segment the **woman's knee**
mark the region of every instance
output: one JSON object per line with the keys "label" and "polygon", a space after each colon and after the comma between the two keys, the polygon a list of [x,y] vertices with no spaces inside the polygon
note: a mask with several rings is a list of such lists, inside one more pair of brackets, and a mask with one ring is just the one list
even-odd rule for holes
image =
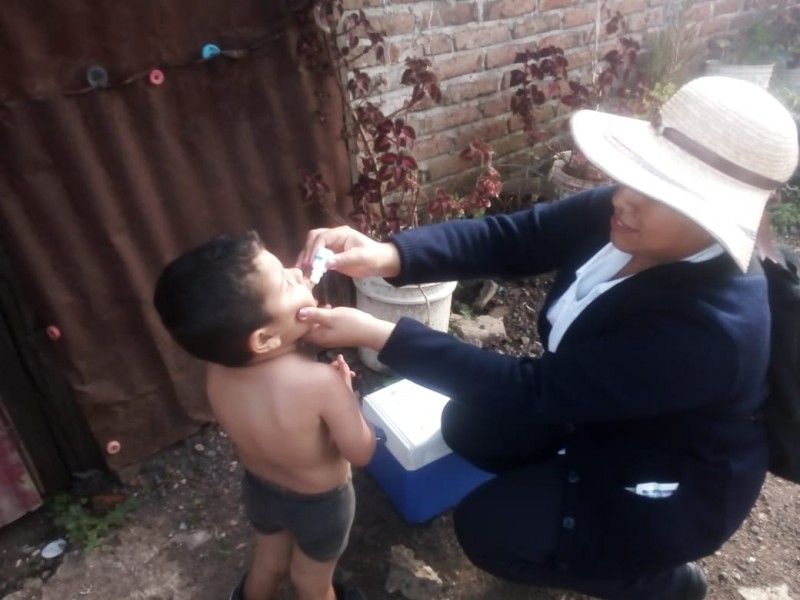
{"label": "woman's knee", "polygon": [[448,447],[452,449],[455,453],[461,454],[461,441],[462,431],[461,420],[458,414],[460,412],[458,407],[455,402],[450,401],[445,406],[442,412],[441,421],[441,432],[444,440]]}

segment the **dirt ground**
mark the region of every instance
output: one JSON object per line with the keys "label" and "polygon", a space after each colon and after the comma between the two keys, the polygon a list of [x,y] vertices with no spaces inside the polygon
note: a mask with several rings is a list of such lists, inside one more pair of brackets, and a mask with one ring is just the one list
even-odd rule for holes
{"label": "dirt ground", "polygon": [[[227,436],[212,424],[185,441],[167,449],[127,472],[121,492],[141,503],[120,530],[109,536],[97,550],[87,553],[72,547],[60,558],[45,560],[39,554],[43,545],[59,536],[42,510],[0,530],[0,596],[13,600],[124,600],[224,600],[246,565],[251,551],[250,532],[239,505],[240,469]],[[385,591],[392,546],[402,544],[432,568],[443,581],[443,589],[430,600],[523,600],[544,599],[579,600],[585,596],[502,583],[472,567],[460,551],[453,534],[450,511],[418,526],[404,523],[368,474],[358,468],[353,475],[359,504],[349,547],[340,563],[337,576],[360,587],[371,600],[399,600],[403,595]],[[709,599],[800,598],[800,488],[770,476],[753,511],[741,529],[718,553],[701,561],[710,585]],[[509,354],[540,353],[533,323],[548,281],[534,279],[521,282],[500,282],[500,289],[486,310],[503,317],[509,338],[494,348]],[[386,384],[387,379],[361,366],[354,351],[346,351],[346,358],[357,372],[356,387],[362,395]],[[460,301],[476,291],[467,284],[460,289]],[[761,588],[767,595],[756,595],[747,588]],[[465,307],[455,303],[455,312]]]}

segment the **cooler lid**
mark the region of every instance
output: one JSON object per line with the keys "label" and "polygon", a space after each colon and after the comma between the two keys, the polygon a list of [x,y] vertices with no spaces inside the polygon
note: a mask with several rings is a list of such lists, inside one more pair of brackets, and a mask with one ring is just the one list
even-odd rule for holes
{"label": "cooler lid", "polygon": [[376,426],[383,428],[386,434],[386,447],[406,470],[416,470],[435,461],[451,452],[445,443],[441,434],[440,420],[442,411],[449,398],[439,393],[405,379],[364,396],[363,411],[366,420]]}

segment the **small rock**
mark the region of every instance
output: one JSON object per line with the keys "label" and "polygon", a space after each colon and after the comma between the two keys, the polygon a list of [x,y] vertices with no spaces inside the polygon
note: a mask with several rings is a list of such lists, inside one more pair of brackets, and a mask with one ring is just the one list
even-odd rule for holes
{"label": "small rock", "polygon": [[510,307],[506,305],[499,306],[495,306],[489,311],[488,315],[494,318],[501,319],[509,315],[511,311]]}
{"label": "small rock", "polygon": [[205,448],[203,444],[197,443],[199,444],[195,444],[194,448],[197,452],[201,453],[205,451]]}
{"label": "small rock", "polygon": [[491,280],[487,280],[483,284],[477,299],[473,302],[473,309],[477,311],[483,310],[496,294],[499,288],[498,284]]}
{"label": "small rock", "polygon": [[451,320],[451,328],[466,342],[479,347],[505,339],[506,333],[502,320],[491,317],[487,315],[482,315],[472,319],[465,318],[461,319]]}
{"label": "small rock", "polygon": [[183,545],[190,550],[194,550],[212,539],[212,534],[205,530],[197,530],[189,533],[183,533],[175,535],[172,539],[173,542]]}
{"label": "small rock", "polygon": [[788,586],[784,584],[777,586],[772,586],[761,588],[739,588],[737,591],[741,600],[793,600],[789,593]]}
{"label": "small rock", "polygon": [[399,592],[409,600],[429,600],[435,597],[443,586],[443,582],[436,572],[422,561],[414,558],[414,552],[401,544],[391,547],[390,569],[385,586],[385,590],[390,593]]}

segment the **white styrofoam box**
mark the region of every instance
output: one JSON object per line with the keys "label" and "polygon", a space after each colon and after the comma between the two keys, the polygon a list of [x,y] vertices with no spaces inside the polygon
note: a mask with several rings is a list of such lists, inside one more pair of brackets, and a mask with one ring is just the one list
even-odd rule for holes
{"label": "white styrofoam box", "polygon": [[448,401],[448,397],[408,380],[404,379],[372,393],[364,397],[363,412],[367,421],[385,430],[387,448],[402,466],[409,471],[417,470],[451,453],[441,434],[440,421],[443,408]]}

